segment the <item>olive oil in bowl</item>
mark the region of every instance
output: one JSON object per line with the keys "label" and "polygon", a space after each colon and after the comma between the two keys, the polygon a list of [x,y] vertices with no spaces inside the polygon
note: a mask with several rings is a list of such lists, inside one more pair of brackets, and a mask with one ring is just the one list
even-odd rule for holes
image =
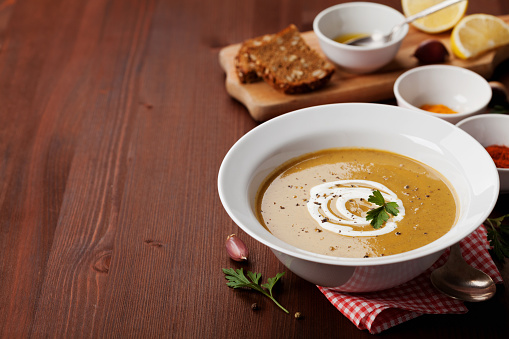
{"label": "olive oil in bowl", "polygon": [[346,33],[348,34],[343,34],[336,36],[333,40],[339,43],[345,43],[351,40],[359,38],[368,36],[368,34],[362,33]]}

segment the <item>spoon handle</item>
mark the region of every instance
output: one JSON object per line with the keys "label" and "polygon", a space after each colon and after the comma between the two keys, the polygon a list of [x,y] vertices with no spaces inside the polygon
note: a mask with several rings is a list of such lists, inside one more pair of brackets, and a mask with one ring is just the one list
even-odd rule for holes
{"label": "spoon handle", "polygon": [[406,24],[425,16],[426,16],[440,10],[460,2],[464,1],[466,0],[447,0],[435,5],[430,7],[422,11],[407,18],[404,22]]}
{"label": "spoon handle", "polygon": [[424,10],[406,18],[403,22],[395,26],[394,27],[391,31],[388,37],[389,39],[393,37],[391,36],[402,27],[406,24],[410,23],[418,19],[438,11],[445,8],[453,5],[460,2],[464,1],[466,0],[447,0],[435,5],[430,7]]}
{"label": "spoon handle", "polygon": [[455,263],[464,261],[461,250],[460,243],[458,242],[450,247],[450,252],[449,256],[450,258],[454,258],[455,262]]}

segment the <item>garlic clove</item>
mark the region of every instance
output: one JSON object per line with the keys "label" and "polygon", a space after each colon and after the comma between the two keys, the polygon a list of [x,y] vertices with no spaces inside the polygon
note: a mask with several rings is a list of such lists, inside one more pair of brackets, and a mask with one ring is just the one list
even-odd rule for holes
{"label": "garlic clove", "polygon": [[247,247],[243,241],[234,234],[232,234],[227,237],[226,241],[225,246],[229,255],[233,260],[238,261],[247,261],[249,252]]}

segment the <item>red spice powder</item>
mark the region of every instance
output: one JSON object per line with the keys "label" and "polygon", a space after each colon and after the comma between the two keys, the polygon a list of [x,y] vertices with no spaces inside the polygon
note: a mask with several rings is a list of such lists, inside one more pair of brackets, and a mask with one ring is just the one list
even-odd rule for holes
{"label": "red spice powder", "polygon": [[496,165],[496,167],[501,168],[509,168],[509,147],[501,145],[493,145],[486,147],[486,149],[494,161]]}

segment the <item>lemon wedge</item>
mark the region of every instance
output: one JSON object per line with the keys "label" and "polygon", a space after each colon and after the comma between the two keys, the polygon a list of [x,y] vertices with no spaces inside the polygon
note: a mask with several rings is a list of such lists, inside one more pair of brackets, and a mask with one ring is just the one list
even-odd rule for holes
{"label": "lemon wedge", "polygon": [[[468,1],[463,1],[434,13],[414,21],[412,25],[423,32],[430,33],[438,33],[446,31],[454,27],[463,17],[468,5]],[[443,0],[402,0],[401,2],[404,15],[408,17],[424,10],[438,3],[443,2]]]}
{"label": "lemon wedge", "polygon": [[451,34],[451,48],[453,53],[458,57],[462,59],[468,59],[479,55],[485,52],[509,43],[509,25],[501,19],[492,15],[482,14],[473,14],[465,17],[456,25]]}

